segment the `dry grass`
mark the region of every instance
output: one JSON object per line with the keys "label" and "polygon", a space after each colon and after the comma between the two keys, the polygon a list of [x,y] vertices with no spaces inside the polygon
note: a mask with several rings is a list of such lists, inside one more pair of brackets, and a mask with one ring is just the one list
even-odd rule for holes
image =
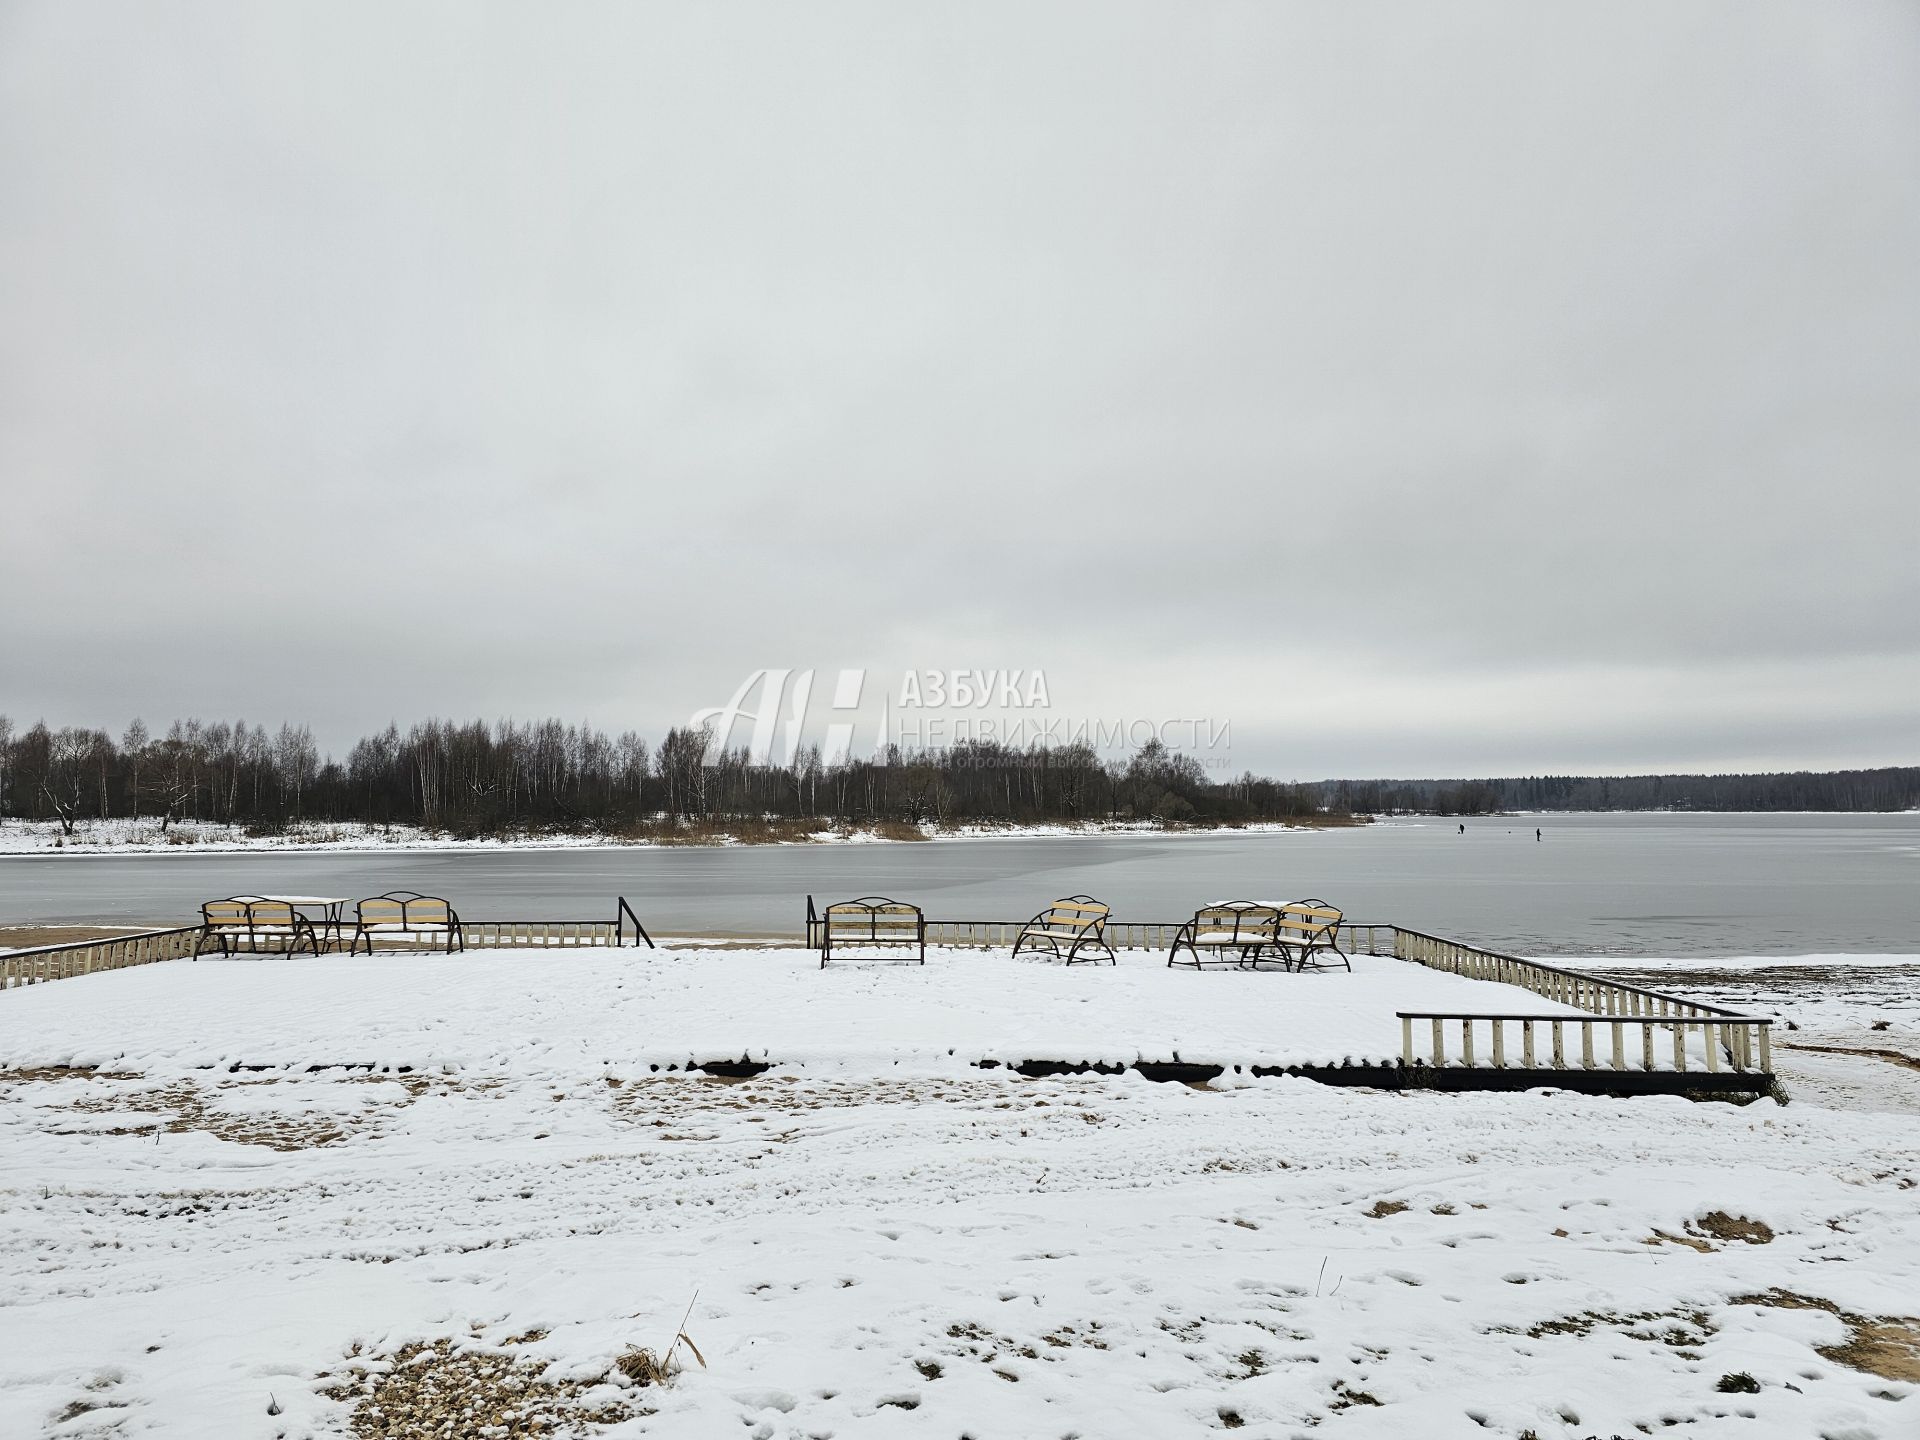
{"label": "dry grass", "polygon": [[1689,1235],[1677,1235],[1661,1230],[1657,1230],[1642,1243],[1651,1246],[1657,1246],[1669,1244],[1688,1248],[1700,1253],[1715,1253],[1719,1247],[1700,1237]]}
{"label": "dry grass", "polygon": [[545,1381],[546,1361],[494,1350],[455,1349],[452,1340],[442,1339],[430,1345],[415,1343],[398,1350],[386,1363],[363,1361],[356,1350],[341,1374],[320,1376],[320,1391],[351,1406],[348,1432],[360,1440],[411,1440],[415,1437],[498,1437],[502,1440],[524,1440],[578,1433],[580,1425],[612,1426],[644,1412],[622,1401],[588,1407],[581,1398],[604,1383],[606,1379]]}
{"label": "dry grass", "polygon": [[656,1356],[655,1352],[645,1347],[636,1347],[625,1352],[616,1359],[616,1368],[638,1387],[663,1386],[669,1384],[680,1367],[674,1363],[671,1351],[665,1360]]}
{"label": "dry grass", "polygon": [[1334,1396],[1328,1406],[1329,1411],[1335,1413],[1357,1406],[1380,1407],[1382,1402],[1369,1392],[1348,1387],[1343,1380],[1336,1379],[1331,1383]]}
{"label": "dry grass", "polygon": [[[955,1359],[972,1359],[1003,1378],[1017,1383],[1018,1375],[1005,1368],[1015,1360],[1053,1363],[1066,1359],[1065,1352],[1078,1348],[1106,1351],[1111,1347],[1101,1333],[1102,1323],[1096,1320],[1079,1325],[1061,1324],[1034,1339],[999,1333],[973,1321],[951,1323],[945,1332],[951,1344],[945,1352]],[[915,1367],[924,1378],[931,1379],[945,1373],[938,1361],[916,1361]],[[1159,1328],[1178,1334],[1179,1329],[1162,1318]]]}
{"label": "dry grass", "polygon": [[1409,1207],[1405,1202],[1384,1200],[1375,1201],[1372,1207],[1361,1213],[1370,1218],[1384,1218],[1405,1212]]}
{"label": "dry grass", "polygon": [[666,846],[713,846],[729,844],[762,844],[808,842],[830,830],[828,822],[817,820],[762,818],[678,820],[669,819],[636,822],[609,832],[607,838],[628,843],[647,843]]}
{"label": "dry grass", "polygon": [[1756,1245],[1770,1243],[1775,1237],[1775,1232],[1763,1222],[1743,1217],[1732,1216],[1723,1211],[1715,1210],[1694,1221],[1690,1229],[1723,1242],[1739,1241]]}
{"label": "dry grass", "polygon": [[[1920,1317],[1863,1316],[1845,1310],[1831,1301],[1776,1288],[1767,1292],[1732,1297],[1731,1304],[1819,1310],[1831,1314],[1848,1327],[1848,1337],[1838,1344],[1814,1347],[1823,1358],[1885,1379],[1920,1383]],[[1688,1351],[1701,1345],[1717,1331],[1705,1313],[1691,1309],[1623,1315],[1599,1311],[1539,1323],[1525,1332],[1531,1339],[1557,1335],[1584,1337],[1600,1326],[1614,1328],[1632,1338],[1657,1342]]]}
{"label": "dry grass", "polygon": [[137,1080],[141,1076],[136,1072],[117,1072],[79,1067],[50,1066],[12,1069],[0,1069],[0,1084],[25,1083],[49,1083],[76,1080],[115,1081]]}
{"label": "dry grass", "polygon": [[1817,1309],[1833,1315],[1849,1327],[1848,1339],[1836,1345],[1816,1347],[1817,1353],[1833,1362],[1890,1380],[1920,1383],[1920,1317],[1863,1316],[1842,1309],[1831,1301],[1777,1288],[1768,1292],[1734,1297],[1731,1303],[1790,1309]]}
{"label": "dry grass", "polygon": [[923,841],[929,838],[925,831],[918,825],[902,821],[885,820],[876,822],[869,827],[870,833],[883,840],[906,841]]}
{"label": "dry grass", "polygon": [[1724,1211],[1716,1210],[1687,1223],[1687,1234],[1677,1235],[1659,1229],[1643,1243],[1652,1246],[1667,1244],[1681,1246],[1702,1253],[1716,1253],[1726,1244],[1737,1241],[1754,1245],[1771,1243],[1776,1234],[1765,1222],[1731,1215]]}
{"label": "dry grass", "polygon": [[641,1388],[670,1385],[682,1368],[677,1352],[684,1347],[705,1370],[706,1362],[697,1345],[688,1334],[685,1328],[699,1296],[696,1290],[671,1341],[659,1354],[647,1347],[630,1347],[616,1359],[614,1369]]}
{"label": "dry grass", "polygon": [[1619,1330],[1628,1337],[1648,1342],[1658,1342],[1676,1349],[1690,1349],[1701,1345],[1717,1331],[1704,1311],[1675,1309],[1671,1311],[1622,1314],[1606,1311],[1593,1311],[1536,1324],[1525,1332],[1530,1339],[1561,1335],[1583,1338],[1602,1326]]}
{"label": "dry grass", "polygon": [[[679,1073],[653,1074],[609,1084],[612,1111],[625,1120],[679,1133],[682,1126],[696,1127],[702,1119],[721,1111],[745,1112],[774,1121],[800,1118],[816,1112],[873,1106],[947,1106],[995,1111],[1029,1111],[1075,1115],[1085,1123],[1099,1123],[1100,1115],[1091,1108],[1092,1098],[1072,1094],[1073,1077],[1054,1078],[1040,1088],[1020,1078],[946,1078],[847,1080],[769,1074],[744,1080]],[[1089,1090],[1099,1087],[1099,1076],[1085,1081]],[[786,1138],[781,1132],[769,1131],[768,1139]]]}

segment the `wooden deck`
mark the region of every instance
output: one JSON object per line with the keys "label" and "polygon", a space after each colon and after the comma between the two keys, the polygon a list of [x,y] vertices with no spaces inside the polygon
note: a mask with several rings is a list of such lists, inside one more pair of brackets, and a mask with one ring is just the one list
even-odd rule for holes
{"label": "wooden deck", "polygon": [[[1453,1091],[1557,1088],[1608,1094],[1764,1094],[1772,1091],[1771,1020],[1385,923],[1354,923],[1341,927],[1341,944],[1359,955],[1373,956],[1539,996],[1538,1008],[1505,1003],[1494,1010],[1469,1006],[1395,1009],[1400,1054],[1365,1057],[1365,1063],[1272,1065],[1254,1053],[1218,1064],[1149,1059],[1125,1067],[1154,1079],[1205,1082],[1231,1069],[1257,1076],[1287,1074],[1331,1084]],[[199,927],[186,926],[0,953],[0,990],[190,957]],[[469,922],[468,946],[479,951],[605,949],[630,938],[617,921],[500,921]],[[928,920],[929,943],[959,951],[1009,948],[1023,921]],[[1178,922],[1111,921],[1107,932],[1117,950],[1154,951],[1169,942]],[[1101,1067],[1075,1057],[1032,1055],[1016,1060],[982,1059],[979,1064],[1040,1076]],[[757,1073],[780,1062],[770,1055],[765,1061],[719,1059],[687,1067],[718,1075]]]}

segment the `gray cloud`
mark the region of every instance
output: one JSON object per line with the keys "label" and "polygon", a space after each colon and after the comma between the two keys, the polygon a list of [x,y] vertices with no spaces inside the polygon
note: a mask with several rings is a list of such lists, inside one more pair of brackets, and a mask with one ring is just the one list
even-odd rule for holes
{"label": "gray cloud", "polygon": [[516,7],[183,5],[116,14],[48,3],[0,5],[0,711],[75,724],[194,713],[311,720],[330,745],[395,716],[556,713],[659,733],[760,666],[1045,667],[1060,710],[1230,719],[1236,761],[1289,776],[1912,762],[1920,707],[1920,271],[1920,13],[1851,1],[1833,5],[1347,7],[1236,5]]}

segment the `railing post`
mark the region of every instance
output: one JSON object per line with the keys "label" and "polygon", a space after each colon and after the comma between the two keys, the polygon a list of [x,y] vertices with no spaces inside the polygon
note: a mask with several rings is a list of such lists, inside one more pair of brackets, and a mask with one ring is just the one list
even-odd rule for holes
{"label": "railing post", "polygon": [[1402,1060],[1403,1066],[1411,1067],[1414,1063],[1412,1029],[1412,1020],[1410,1016],[1402,1016]]}

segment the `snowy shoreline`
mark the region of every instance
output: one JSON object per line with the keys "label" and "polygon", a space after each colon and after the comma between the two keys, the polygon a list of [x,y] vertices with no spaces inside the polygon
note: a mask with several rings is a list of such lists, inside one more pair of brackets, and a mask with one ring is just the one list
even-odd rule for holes
{"label": "snowy shoreline", "polygon": [[924,827],[919,841],[878,834],[872,828],[826,829],[801,837],[759,839],[727,835],[681,841],[619,838],[602,834],[552,835],[462,839],[412,826],[383,827],[353,822],[312,825],[291,834],[251,837],[236,827],[177,822],[168,833],[193,836],[189,841],[163,838],[157,822],[118,820],[92,823],[75,836],[63,837],[56,821],[0,820],[0,859],[147,855],[389,853],[441,851],[525,851],[726,848],[836,844],[888,844],[1079,837],[1136,836],[1163,838],[1314,832],[1355,826],[1264,822],[1215,827],[1165,827],[1153,822],[1103,822],[992,826]]}

